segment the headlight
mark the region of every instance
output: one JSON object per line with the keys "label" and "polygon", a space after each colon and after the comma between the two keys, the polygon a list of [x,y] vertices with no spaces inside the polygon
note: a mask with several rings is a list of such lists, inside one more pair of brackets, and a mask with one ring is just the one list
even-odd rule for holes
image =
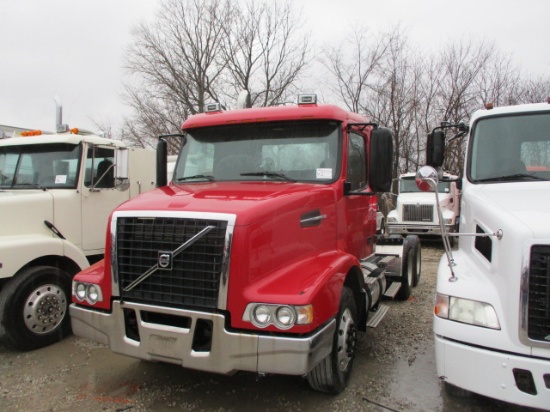
{"label": "headlight", "polygon": [[253,323],[256,327],[263,328],[273,325],[280,329],[285,330],[289,329],[297,324],[302,325],[313,323],[313,309],[312,305],[298,306],[270,304],[256,303],[249,303],[243,314],[243,320],[249,322]]}
{"label": "headlight", "polygon": [[77,283],[75,287],[75,289],[74,293],[77,298],[77,299],[81,301],[85,299],[86,295],[86,286],[82,283]]}
{"label": "headlight", "polygon": [[271,319],[271,312],[269,307],[265,305],[259,305],[254,308],[252,322],[257,326],[261,328],[267,327],[270,323]]}
{"label": "headlight", "polygon": [[285,306],[281,306],[276,311],[276,316],[275,320],[278,327],[283,329],[287,329],[293,326],[295,322],[296,318],[295,311],[291,307]]}
{"label": "headlight", "polygon": [[467,324],[494,329],[501,329],[496,312],[491,304],[483,302],[444,295],[437,293],[434,311],[435,315],[439,317]]}
{"label": "headlight", "polygon": [[96,303],[99,297],[99,290],[97,286],[95,285],[90,285],[88,288],[88,296],[89,300],[93,303]]}
{"label": "headlight", "polygon": [[391,223],[395,223],[397,222],[397,218],[395,217],[388,217],[387,221]]}
{"label": "headlight", "polygon": [[99,285],[82,282],[73,282],[73,294],[79,302],[86,301],[92,305],[103,300],[102,295],[101,289]]}

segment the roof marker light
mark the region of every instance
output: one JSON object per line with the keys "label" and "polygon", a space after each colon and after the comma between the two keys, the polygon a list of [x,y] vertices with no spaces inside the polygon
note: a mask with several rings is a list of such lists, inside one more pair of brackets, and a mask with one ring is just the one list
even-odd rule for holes
{"label": "roof marker light", "polygon": [[218,102],[214,103],[212,103],[206,104],[205,109],[205,113],[220,112],[221,110],[221,104]]}
{"label": "roof marker light", "polygon": [[487,102],[485,108],[488,110],[490,110],[494,108],[494,106],[492,102]]}
{"label": "roof marker light", "polygon": [[25,137],[34,136],[39,136],[42,134],[41,130],[31,130],[29,131],[25,131],[21,132],[21,136]]}
{"label": "roof marker light", "polygon": [[306,94],[302,95],[299,95],[298,98],[298,105],[313,104],[317,104],[317,98],[316,94]]}

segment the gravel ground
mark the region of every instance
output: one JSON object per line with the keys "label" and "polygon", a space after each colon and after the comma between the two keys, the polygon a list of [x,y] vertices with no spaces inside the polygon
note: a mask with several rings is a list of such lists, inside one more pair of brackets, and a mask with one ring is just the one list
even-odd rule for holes
{"label": "gravel ground", "polygon": [[523,412],[526,410],[477,396],[465,399],[448,398],[436,376],[431,326],[436,267],[443,252],[441,244],[437,242],[423,244],[421,282],[407,302],[386,302],[391,308],[380,325],[361,335],[352,378],[348,389],[335,397],[312,391],[302,377],[274,376],[259,376],[249,373],[239,373],[233,376],[223,376],[188,370],[174,365],[144,362],[114,354],[102,345],[72,336],[57,344],[38,350],[24,353],[10,351],[0,344],[0,411],[78,411],[82,412],[109,411],[302,411],[498,411]]}

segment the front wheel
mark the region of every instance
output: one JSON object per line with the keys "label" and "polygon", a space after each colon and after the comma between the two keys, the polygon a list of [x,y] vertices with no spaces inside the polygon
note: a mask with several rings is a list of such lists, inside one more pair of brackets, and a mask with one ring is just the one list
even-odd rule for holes
{"label": "front wheel", "polygon": [[309,385],[315,390],[326,393],[337,394],[344,390],[348,383],[350,377],[355,355],[357,340],[357,314],[356,303],[352,291],[347,287],[343,287],[339,311],[337,317],[337,323],[331,353],[325,358],[308,373],[307,377]]}
{"label": "front wheel", "polygon": [[25,269],[10,281],[0,292],[0,319],[5,331],[5,342],[8,347],[19,350],[31,350],[46,346],[58,341],[70,334],[70,321],[68,313],[69,300],[71,295],[71,277],[65,272],[57,268],[46,266],[38,266]]}

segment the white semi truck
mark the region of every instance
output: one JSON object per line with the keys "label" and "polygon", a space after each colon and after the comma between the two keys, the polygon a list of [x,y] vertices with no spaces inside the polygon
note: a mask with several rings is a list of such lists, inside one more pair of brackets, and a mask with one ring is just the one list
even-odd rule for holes
{"label": "white semi truck", "polygon": [[71,276],[103,258],[107,220],[110,213],[114,208],[135,195],[155,187],[155,151],[127,147],[123,142],[104,138],[74,129],[70,129],[61,123],[60,107],[58,107],[58,133],[42,134],[38,131],[0,140],[0,321],[4,344],[15,349],[28,350],[51,344],[71,332],[68,308],[71,298]]}
{"label": "white semi truck", "polygon": [[[398,193],[396,207],[388,213],[386,230],[390,234],[408,235],[413,234],[426,236],[433,235],[440,236],[439,214],[437,210],[435,197],[431,194],[421,191],[415,183],[415,173],[403,173],[398,180]],[[459,216],[459,201],[460,191],[457,184],[457,176],[444,173],[438,184],[437,192],[442,213],[443,222],[448,232],[456,232]]]}
{"label": "white semi truck", "polygon": [[[550,99],[548,103],[512,106],[477,111],[472,117],[469,128],[460,124],[460,133],[468,136],[462,183],[461,213],[458,250],[452,251],[449,246],[449,234],[442,228],[446,252],[438,267],[433,329],[435,338],[437,372],[447,389],[455,393],[475,393],[523,406],[545,409],[550,408]],[[422,189],[433,191],[438,181],[437,167],[442,165],[446,138],[441,127],[428,137],[428,165],[420,169],[416,181]]]}

